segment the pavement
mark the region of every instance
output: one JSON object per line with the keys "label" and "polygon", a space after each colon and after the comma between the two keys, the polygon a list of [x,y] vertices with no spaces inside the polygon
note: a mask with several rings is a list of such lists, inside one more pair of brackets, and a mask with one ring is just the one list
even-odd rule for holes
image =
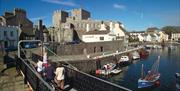
{"label": "pavement", "polygon": [[[23,76],[21,75],[18,76],[16,70],[16,69],[17,68],[13,67],[8,69],[3,73],[0,72],[0,91],[31,91],[29,87],[27,86],[29,85],[24,84]],[[0,70],[1,72],[4,68],[3,61],[3,57],[1,53],[0,56],[1,54],[0,59]]]}

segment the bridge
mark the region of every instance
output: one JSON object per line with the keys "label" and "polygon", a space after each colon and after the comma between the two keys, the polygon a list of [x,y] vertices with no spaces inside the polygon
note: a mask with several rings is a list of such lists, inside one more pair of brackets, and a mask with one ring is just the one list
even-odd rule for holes
{"label": "bridge", "polygon": [[[69,64],[65,64],[67,65],[63,65],[65,69],[65,91],[131,91],[131,90],[122,86],[118,85],[115,84],[104,80],[91,75],[83,72],[79,70],[75,69]],[[21,73],[23,74],[24,78],[24,83],[29,85],[32,89],[32,90],[37,91],[57,91],[59,90],[56,85],[51,85],[46,82],[36,71],[32,64],[31,64],[33,56],[31,56],[32,58],[26,56],[26,53],[19,46],[18,49],[18,64],[20,64]],[[36,59],[40,59],[41,57],[36,56],[35,55]]]}

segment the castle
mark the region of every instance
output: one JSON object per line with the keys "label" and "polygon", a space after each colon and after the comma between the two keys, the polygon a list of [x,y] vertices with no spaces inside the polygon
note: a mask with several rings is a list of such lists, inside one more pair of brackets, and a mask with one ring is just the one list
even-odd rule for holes
{"label": "castle", "polygon": [[[53,35],[52,38],[55,37],[55,41],[58,42],[68,42],[80,40],[83,41],[83,35],[87,35],[89,31],[90,32],[93,33],[97,35],[96,33],[98,33],[95,31],[106,31],[106,35],[107,34],[115,35],[116,38],[115,39],[116,40],[119,38],[124,39],[126,32],[123,24],[117,21],[111,21],[93,20],[92,21],[91,16],[90,12],[87,11],[81,8],[79,9],[75,9],[71,10],[71,13],[67,12],[63,10],[58,10],[54,11],[52,19],[53,25],[53,27],[48,30],[50,30],[50,34]],[[114,38],[112,39],[114,40]]]}

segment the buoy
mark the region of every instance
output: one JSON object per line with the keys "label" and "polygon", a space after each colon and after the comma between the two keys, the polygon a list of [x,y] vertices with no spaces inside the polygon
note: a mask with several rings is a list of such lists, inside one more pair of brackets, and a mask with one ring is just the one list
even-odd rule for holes
{"label": "buoy", "polygon": [[160,81],[156,81],[155,84],[156,86],[160,86]]}
{"label": "buoy", "polygon": [[99,75],[100,74],[100,70],[96,70],[96,75]]}

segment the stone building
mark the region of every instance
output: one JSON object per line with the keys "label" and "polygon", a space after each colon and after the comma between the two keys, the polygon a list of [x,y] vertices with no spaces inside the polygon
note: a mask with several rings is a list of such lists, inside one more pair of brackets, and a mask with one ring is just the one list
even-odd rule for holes
{"label": "stone building", "polygon": [[19,42],[18,35],[18,27],[16,26],[0,26],[0,51],[5,51],[3,50],[9,47],[10,49],[10,47],[13,48],[17,48],[18,40]]}
{"label": "stone building", "polygon": [[33,28],[33,23],[27,18],[26,11],[22,9],[15,8],[13,12],[5,12],[4,15],[0,16],[0,26],[19,26],[20,29],[18,29],[22,31],[18,31],[20,34],[19,38],[20,40],[23,39],[31,39],[33,36],[33,30],[32,32]]}
{"label": "stone building", "polygon": [[41,20],[38,21],[38,26],[37,24],[34,30],[35,38],[36,40],[40,40],[44,42],[49,42],[51,38],[50,38],[48,29],[47,29],[45,25],[43,25],[43,21]]}
{"label": "stone building", "polygon": [[[80,40],[81,41],[83,40],[82,37],[87,31],[87,26],[89,31],[100,31],[104,29],[100,29],[104,26],[105,30],[114,31],[110,33],[112,33],[119,37],[120,38],[125,37],[125,30],[123,24],[119,22],[115,21],[108,21],[96,20],[92,20],[91,17],[90,12],[89,12],[85,10],[80,8],[81,9],[73,9],[71,12],[71,14],[68,14],[68,12],[62,10],[56,11],[54,12],[53,17],[53,28],[49,29],[52,30],[54,30],[50,32],[52,38],[53,32],[55,32],[56,36],[54,36],[57,41],[58,43],[61,40],[65,41],[65,39],[68,39],[69,42],[72,41]],[[64,34],[66,33],[70,35],[68,35]],[[70,15],[72,16],[69,16]],[[119,28],[120,27],[122,28]]]}

